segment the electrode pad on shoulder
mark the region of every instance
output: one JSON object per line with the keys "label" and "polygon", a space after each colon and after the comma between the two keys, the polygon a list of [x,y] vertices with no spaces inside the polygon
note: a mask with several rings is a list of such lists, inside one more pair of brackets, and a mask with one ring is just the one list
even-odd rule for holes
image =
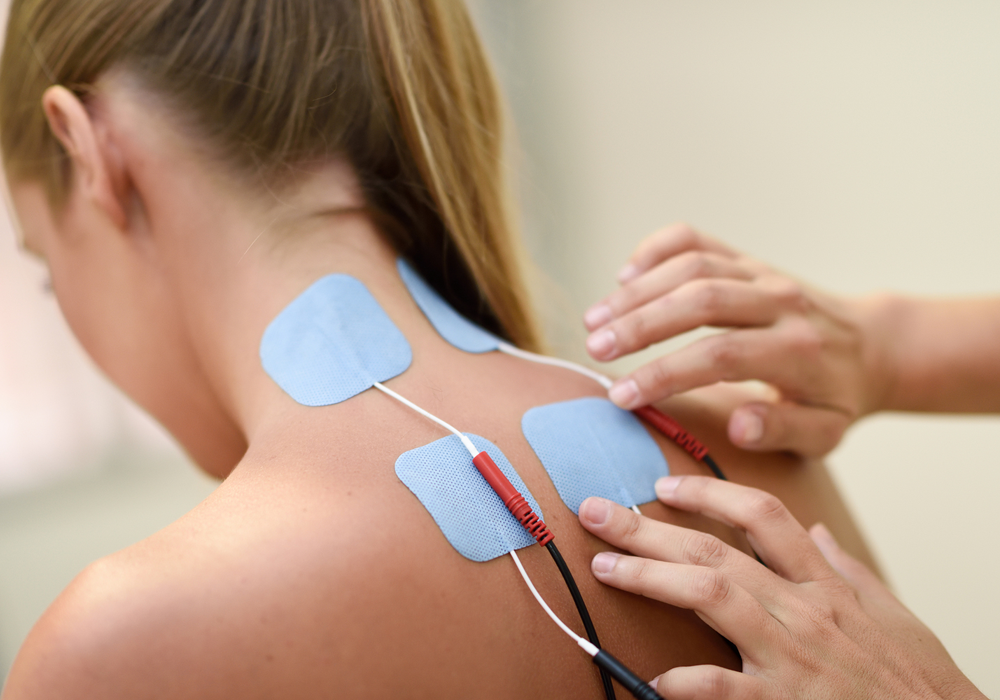
{"label": "electrode pad on shoulder", "polygon": [[339,403],[372,387],[375,382],[384,382],[400,374],[410,366],[412,355],[409,343],[364,285],[352,276],[333,274],[319,279],[294,300],[269,324],[262,337],[260,355],[264,369],[275,382],[298,403],[310,406],[323,406]]}
{"label": "electrode pad on shoulder", "polygon": [[669,474],[668,466],[660,449],[635,416],[603,398],[587,397],[534,408],[527,411],[522,418],[522,431],[530,445],[548,473],[565,505],[578,515],[580,505],[588,496],[600,496],[629,507],[656,500],[654,481]]}
{"label": "electrode pad on shoulder", "polygon": [[497,350],[500,342],[498,338],[471,322],[456,311],[403,259],[399,258],[397,262],[397,269],[404,283],[415,302],[437,331],[445,340],[460,350],[472,353],[482,353]]}
{"label": "electrode pad on shoulder", "polygon": [[[536,542],[513,516],[473,464],[470,455],[457,436],[451,435],[405,453],[396,460],[395,473],[426,508],[452,546],[463,556],[473,561],[484,562],[501,556],[512,550],[531,546]],[[467,432],[466,435],[480,451],[486,451],[515,488],[521,493],[541,519],[542,511],[520,477],[500,449],[484,438]]]}

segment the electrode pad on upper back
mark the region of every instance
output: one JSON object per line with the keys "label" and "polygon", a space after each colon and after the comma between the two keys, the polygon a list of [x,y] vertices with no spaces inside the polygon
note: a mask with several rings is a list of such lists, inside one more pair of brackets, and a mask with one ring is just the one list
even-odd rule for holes
{"label": "electrode pad on upper back", "polygon": [[384,382],[400,374],[410,366],[412,355],[409,343],[360,280],[346,275],[334,274],[319,279],[288,305],[268,326],[261,341],[260,355],[264,369],[275,382],[298,403],[310,406],[322,406],[339,403],[372,387],[375,382]]}
{"label": "electrode pad on upper back", "polygon": [[461,350],[472,353],[481,353],[497,350],[500,342],[498,338],[474,324],[456,311],[429,285],[420,276],[407,262],[400,257],[397,261],[397,269],[403,281],[415,302],[437,331],[446,341]]}
{"label": "electrode pad on upper back", "polygon": [[522,432],[552,480],[562,500],[574,513],[578,513],[580,505],[588,496],[600,496],[629,507],[656,500],[654,481],[670,473],[665,458],[656,443],[632,413],[619,408],[606,399],[589,397],[532,408],[522,416]]}
{"label": "electrode pad on upper back", "polygon": [[[427,509],[447,539],[460,554],[473,561],[484,562],[501,556],[514,549],[520,549],[536,543],[512,515],[473,464],[470,455],[457,436],[451,435],[400,455],[395,464],[396,474]],[[480,451],[486,451],[515,488],[523,495],[534,511],[541,519],[542,511],[515,470],[499,448],[480,436],[465,433]]]}

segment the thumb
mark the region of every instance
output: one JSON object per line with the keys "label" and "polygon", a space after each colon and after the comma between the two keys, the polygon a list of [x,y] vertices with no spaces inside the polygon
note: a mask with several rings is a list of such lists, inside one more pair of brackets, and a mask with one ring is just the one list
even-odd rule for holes
{"label": "thumb", "polygon": [[807,406],[791,402],[770,403],[757,402],[746,404],[734,410],[730,417],[728,428],[729,437],[734,444],[746,450],[759,451],[785,450],[793,452],[805,457],[818,457],[830,452],[839,442],[851,421],[847,415],[835,409]]}

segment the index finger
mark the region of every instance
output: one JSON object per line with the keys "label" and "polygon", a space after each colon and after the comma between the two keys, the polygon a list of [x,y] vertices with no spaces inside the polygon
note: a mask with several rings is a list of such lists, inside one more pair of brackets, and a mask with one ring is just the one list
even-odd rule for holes
{"label": "index finger", "polygon": [[645,238],[636,248],[625,267],[619,272],[618,279],[620,283],[625,283],[659,263],[680,253],[691,250],[701,250],[715,253],[732,258],[737,257],[737,253],[720,242],[697,231],[687,224],[679,223],[667,227]]}
{"label": "index finger", "polygon": [[670,476],[661,478],[656,484],[657,497],[665,504],[688,511],[698,512],[726,524],[744,529],[752,545],[767,566],[782,577],[795,583],[827,579],[836,575],[806,531],[778,498],[764,491],[709,477],[693,476]]}
{"label": "index finger", "polygon": [[660,561],[715,569],[729,576],[739,585],[757,598],[769,609],[784,590],[776,574],[742,552],[737,550],[710,534],[650,519],[605,499],[592,497],[585,500],[579,508],[579,520],[585,529],[613,546],[641,557]]}

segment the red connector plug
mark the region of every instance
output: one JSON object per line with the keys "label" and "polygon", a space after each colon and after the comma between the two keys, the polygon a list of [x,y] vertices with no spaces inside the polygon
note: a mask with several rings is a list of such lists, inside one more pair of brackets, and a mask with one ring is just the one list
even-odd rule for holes
{"label": "red connector plug", "polygon": [[486,452],[482,451],[472,460],[475,466],[500,498],[504,505],[536,541],[542,546],[546,545],[554,539],[554,535],[550,532],[545,524],[532,509],[523,496],[511,483]]}
{"label": "red connector plug", "polygon": [[708,452],[707,448],[683,428],[676,420],[650,405],[632,410],[634,414],[647,421],[699,461],[703,459]]}

